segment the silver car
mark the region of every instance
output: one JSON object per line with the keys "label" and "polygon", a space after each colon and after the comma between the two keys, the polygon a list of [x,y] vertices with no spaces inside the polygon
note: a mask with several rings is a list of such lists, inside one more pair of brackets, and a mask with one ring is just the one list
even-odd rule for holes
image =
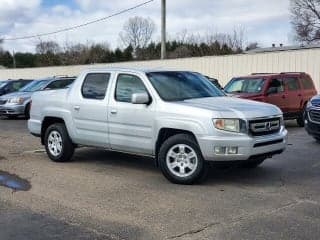
{"label": "silver car", "polygon": [[13,93],[7,94],[0,97],[0,116],[6,116],[12,118],[19,116],[25,116],[28,120],[30,116],[31,97],[34,92],[43,90],[58,89],[64,88],[72,84],[76,77],[51,77],[45,79],[35,80],[25,86],[18,91]]}

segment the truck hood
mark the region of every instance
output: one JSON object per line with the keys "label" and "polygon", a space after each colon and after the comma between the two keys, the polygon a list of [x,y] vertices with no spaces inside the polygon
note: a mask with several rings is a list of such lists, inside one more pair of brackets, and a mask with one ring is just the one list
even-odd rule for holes
{"label": "truck hood", "polygon": [[12,98],[21,97],[25,99],[31,98],[31,97],[33,93],[34,92],[15,92],[13,93],[7,94],[0,97],[0,99],[5,100],[11,99]]}
{"label": "truck hood", "polygon": [[273,105],[250,100],[243,99],[231,97],[213,97],[211,98],[204,98],[187,100],[177,103],[181,105],[199,108],[205,109],[211,111],[216,112],[216,114],[220,114],[220,117],[225,118],[237,118],[248,119],[264,117],[268,117],[278,115],[282,115],[281,110],[277,107]]}

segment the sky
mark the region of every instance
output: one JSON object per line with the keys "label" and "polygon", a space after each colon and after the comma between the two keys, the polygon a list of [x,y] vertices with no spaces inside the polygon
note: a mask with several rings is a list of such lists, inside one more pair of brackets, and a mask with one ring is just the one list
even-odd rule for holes
{"label": "sky", "polygon": [[[182,32],[186,31],[191,34],[224,33],[229,33],[236,28],[244,29],[246,42],[257,42],[263,47],[269,47],[273,43],[278,44],[282,43],[286,45],[292,44],[292,29],[290,23],[289,0],[180,0],[167,0],[167,31],[169,39],[173,39]],[[44,33],[72,26],[104,17],[146,1],[144,0],[31,0],[0,0],[0,38],[9,38]],[[56,41],[62,45],[68,43],[108,43],[111,48],[121,47],[119,39],[119,34],[125,21],[131,17],[136,16],[149,17],[156,23],[157,29],[153,40],[160,40],[160,19],[161,15],[160,6],[161,0],[155,0],[147,5],[111,19],[76,30],[39,38],[15,41],[4,41],[2,47],[7,50],[12,51],[34,52],[36,44],[40,41]]]}

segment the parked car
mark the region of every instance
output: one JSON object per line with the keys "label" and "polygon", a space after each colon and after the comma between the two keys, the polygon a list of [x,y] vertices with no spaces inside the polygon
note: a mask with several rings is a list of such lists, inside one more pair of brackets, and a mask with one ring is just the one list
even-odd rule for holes
{"label": "parked car", "polygon": [[52,77],[48,78],[39,80],[35,80],[31,82],[22,88],[17,92],[12,93],[4,95],[0,97],[0,116],[6,116],[10,118],[16,117],[22,115],[23,115],[28,119],[30,116],[31,97],[34,92],[43,90],[56,89],[64,88],[70,85],[75,79],[75,77]]}
{"label": "parked car", "polygon": [[20,80],[4,80],[0,81],[0,96],[14,92],[18,91],[19,90],[26,85],[32,81],[33,80],[22,79],[18,79]]}
{"label": "parked car", "polygon": [[307,102],[311,99],[311,97],[317,94],[313,81],[308,74],[301,72],[284,72],[278,74],[260,73],[242,77],[238,77],[231,79],[224,89],[226,93],[230,94],[237,97],[259,101],[273,104],[279,107],[283,111],[285,119],[296,119],[299,126],[304,127],[304,114]]}
{"label": "parked car", "polygon": [[34,135],[40,137],[50,159],[57,162],[71,161],[76,146],[83,145],[103,148],[115,151],[151,156],[155,158],[165,177],[174,183],[191,184],[201,179],[206,175],[207,167],[207,161],[241,161],[245,167],[256,167],[267,158],[285,151],[287,139],[287,131],[283,124],[282,110],[273,105],[228,97],[199,73],[184,71],[159,71],[119,68],[85,70],[68,90],[49,91],[51,93],[37,92],[32,97],[31,117],[28,123],[29,131]]}
{"label": "parked car", "polygon": [[312,136],[319,142],[320,142],[320,95],[318,95],[314,97],[308,102],[306,109],[305,124],[306,122],[305,127],[308,133]]}

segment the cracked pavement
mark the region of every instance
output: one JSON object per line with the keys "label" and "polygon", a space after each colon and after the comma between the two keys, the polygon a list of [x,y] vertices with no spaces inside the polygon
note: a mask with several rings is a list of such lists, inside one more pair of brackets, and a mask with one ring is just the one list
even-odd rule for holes
{"label": "cracked pavement", "polygon": [[61,164],[50,162],[43,151],[38,139],[28,134],[25,120],[4,120],[0,121],[0,170],[17,176],[30,182],[32,188],[27,191],[15,191],[0,185],[0,240],[42,239],[202,239],[319,239],[320,233],[320,144],[316,142],[293,122],[287,122],[289,133],[289,144],[285,153],[268,160],[257,169],[249,170],[236,168],[218,169],[211,169],[208,180],[203,185],[187,186],[173,185],[164,178],[151,159],[89,148],[78,149],[73,162]]}

